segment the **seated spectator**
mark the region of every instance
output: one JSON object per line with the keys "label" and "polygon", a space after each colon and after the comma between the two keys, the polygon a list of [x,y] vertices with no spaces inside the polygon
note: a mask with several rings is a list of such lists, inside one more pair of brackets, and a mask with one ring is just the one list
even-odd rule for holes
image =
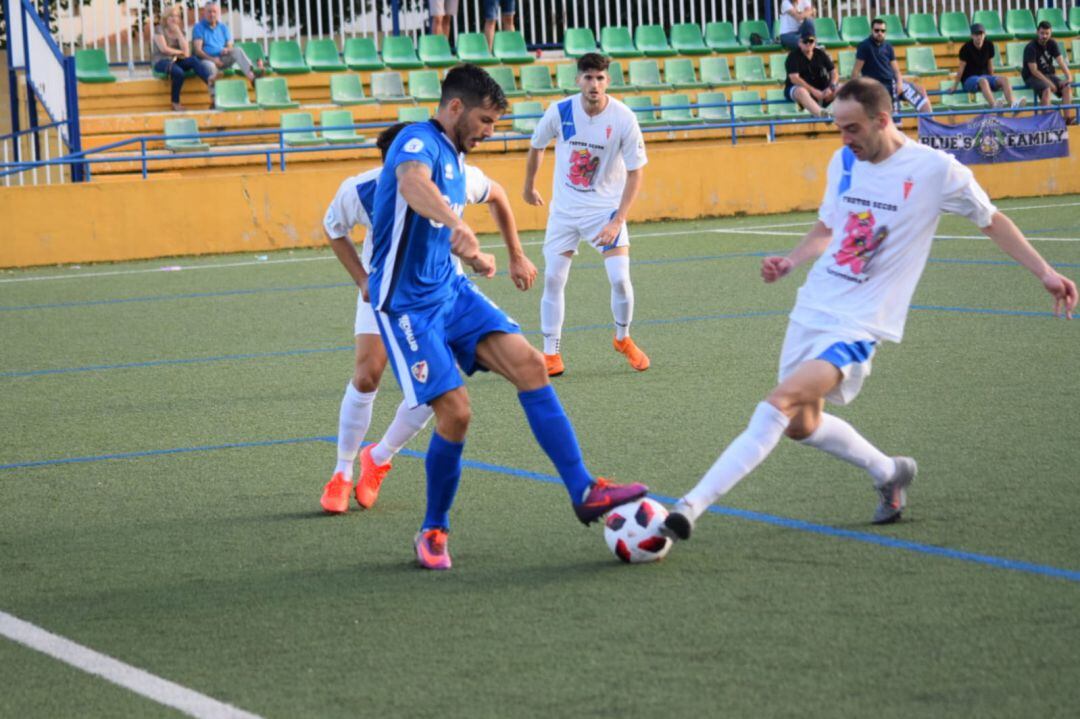
{"label": "seated spectator", "polygon": [[203,6],[203,17],[194,27],[192,33],[195,54],[215,76],[220,75],[223,70],[236,64],[243,75],[253,84],[255,78],[255,73],[251,62],[242,49],[234,47],[231,33],[228,27],[220,22],[221,7],[216,0],[211,0]]}
{"label": "seated spectator", "polygon": [[458,11],[458,0],[429,0],[429,9],[431,17],[431,34],[444,34],[449,40],[451,33],[451,24],[452,18],[456,16]]}
{"label": "seated spectator", "polygon": [[825,117],[831,114],[825,108],[834,101],[838,86],[838,73],[829,55],[822,49],[816,46],[816,39],[813,33],[804,30],[800,36],[798,48],[790,52],[785,63],[786,76],[784,93],[786,98],[800,105],[816,117]]}
{"label": "seated spectator", "polygon": [[779,31],[778,37],[782,46],[791,52],[798,49],[800,36],[804,33],[816,34],[816,29],[812,18],[816,15],[816,10],[811,0],[784,0],[780,8]]}
{"label": "seated spectator", "polygon": [[[1035,92],[1040,105],[1046,106],[1050,104],[1050,92],[1062,99],[1063,104],[1071,104],[1071,76],[1066,62],[1056,41],[1051,38],[1052,26],[1048,21],[1043,21],[1038,24],[1036,38],[1027,45],[1024,50],[1021,74],[1025,84]],[[1071,117],[1066,117],[1066,124],[1076,124],[1080,110]],[[1054,64],[1055,58],[1064,76],[1060,77],[1054,73]]]}
{"label": "seated spectator", "polygon": [[[961,88],[968,93],[980,92],[991,107],[1009,106],[1017,109],[1025,103],[1025,99],[1015,100],[1008,78],[993,75],[993,59],[996,55],[995,45],[986,39],[985,28],[981,23],[975,23],[970,27],[971,39],[962,46],[959,52],[959,63],[953,92],[958,92]],[[1003,90],[1005,101],[995,101],[993,91]]]}
{"label": "seated spectator", "polygon": [[884,85],[893,98],[895,113],[900,111],[899,101],[901,96],[919,112],[932,112],[931,106],[926,90],[916,83],[905,80],[900,71],[893,48],[886,40],[886,24],[883,19],[875,18],[871,21],[871,35],[857,46],[852,78],[863,76],[876,80]]}
{"label": "seated spectator", "polygon": [[171,102],[173,111],[181,111],[185,109],[180,103],[180,93],[185,80],[187,71],[193,71],[209,86],[212,96],[213,84],[213,73],[202,62],[191,56],[189,46],[181,25],[182,5],[177,4],[170,7],[163,13],[160,25],[155,28],[152,40],[152,50],[151,63],[154,71],[169,76],[171,80]]}
{"label": "seated spectator", "polygon": [[489,47],[493,50],[493,45],[496,23],[501,10],[502,22],[501,29],[505,31],[515,31],[515,18],[516,4],[515,0],[484,0],[483,5],[484,27],[483,32],[487,39]]}

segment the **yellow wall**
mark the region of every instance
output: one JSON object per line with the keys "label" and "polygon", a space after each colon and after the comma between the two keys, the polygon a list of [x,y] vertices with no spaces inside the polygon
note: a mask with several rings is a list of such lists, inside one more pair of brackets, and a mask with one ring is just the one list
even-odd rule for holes
{"label": "yellow wall", "polygon": [[[141,179],[73,185],[0,189],[0,267],[117,260],[211,253],[261,251],[323,244],[321,216],[342,178],[370,167],[359,164],[269,173],[253,169],[249,174]],[[826,162],[839,143],[836,136],[820,139],[732,146],[725,141],[653,143],[644,188],[631,217],[636,221],[815,209],[820,199]],[[974,166],[974,173],[993,198],[1080,193],[1080,159],[1073,157],[1033,162]],[[547,208],[527,207],[520,198],[524,165],[524,154],[482,154],[477,159],[482,169],[508,189],[521,229],[543,229]],[[485,208],[471,208],[466,216],[478,231],[494,232],[494,225]],[[552,158],[548,152],[538,185],[546,197],[550,196]],[[1080,139],[1080,128],[1071,128],[1071,140]]]}

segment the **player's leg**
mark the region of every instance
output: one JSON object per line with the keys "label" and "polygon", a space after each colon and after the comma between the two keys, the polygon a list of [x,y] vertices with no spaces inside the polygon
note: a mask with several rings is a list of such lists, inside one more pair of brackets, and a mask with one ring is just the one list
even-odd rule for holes
{"label": "player's leg", "polygon": [[[635,296],[630,277],[629,244],[629,236],[627,228],[624,223],[613,243],[604,247],[598,248],[604,258],[604,264],[611,288],[611,307],[615,328],[613,343],[614,349],[624,355],[635,370],[643,371],[649,368],[650,361],[647,355],[638,347],[630,336],[630,327],[633,317]],[[585,229],[585,238],[594,239],[611,220],[611,215],[605,214],[592,221]]]}
{"label": "player's leg", "polygon": [[541,327],[544,345],[543,352],[549,376],[560,376],[565,370],[561,354],[561,334],[565,316],[565,289],[573,257],[580,241],[580,231],[570,220],[564,220],[552,215],[548,220],[543,251],[545,259],[543,295],[541,301]]}
{"label": "player's leg", "polygon": [[418,563],[425,569],[443,570],[451,568],[451,560],[447,545],[450,522],[448,517],[460,483],[464,443],[471,415],[469,396],[464,386],[460,386],[430,401],[437,422],[424,460],[427,484],[427,505],[424,520],[414,542]]}
{"label": "player's leg", "polygon": [[356,497],[359,504],[365,508],[371,508],[377,499],[381,484],[391,469],[393,457],[427,425],[433,415],[433,410],[428,404],[422,404],[412,408],[403,400],[397,408],[394,418],[379,442],[364,448],[360,454],[360,475],[356,488]]}

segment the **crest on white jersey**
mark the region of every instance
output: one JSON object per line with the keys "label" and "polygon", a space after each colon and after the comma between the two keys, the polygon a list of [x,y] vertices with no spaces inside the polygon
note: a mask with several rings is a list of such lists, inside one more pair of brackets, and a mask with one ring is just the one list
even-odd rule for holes
{"label": "crest on white jersey", "polygon": [[411,366],[411,373],[418,382],[425,383],[428,377],[428,365],[426,361],[422,360],[415,363]]}
{"label": "crest on white jersey", "polygon": [[425,147],[421,138],[413,138],[406,143],[403,148],[403,152],[411,154],[415,154],[421,151]]}

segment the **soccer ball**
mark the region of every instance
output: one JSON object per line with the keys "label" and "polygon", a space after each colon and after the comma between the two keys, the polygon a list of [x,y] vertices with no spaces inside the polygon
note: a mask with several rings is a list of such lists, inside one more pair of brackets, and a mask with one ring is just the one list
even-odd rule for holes
{"label": "soccer ball", "polygon": [[605,521],[604,536],[608,546],[615,556],[627,563],[643,563],[656,561],[662,559],[670,549],[672,542],[659,531],[669,512],[659,503],[647,497],[643,499],[620,506],[609,512]]}

